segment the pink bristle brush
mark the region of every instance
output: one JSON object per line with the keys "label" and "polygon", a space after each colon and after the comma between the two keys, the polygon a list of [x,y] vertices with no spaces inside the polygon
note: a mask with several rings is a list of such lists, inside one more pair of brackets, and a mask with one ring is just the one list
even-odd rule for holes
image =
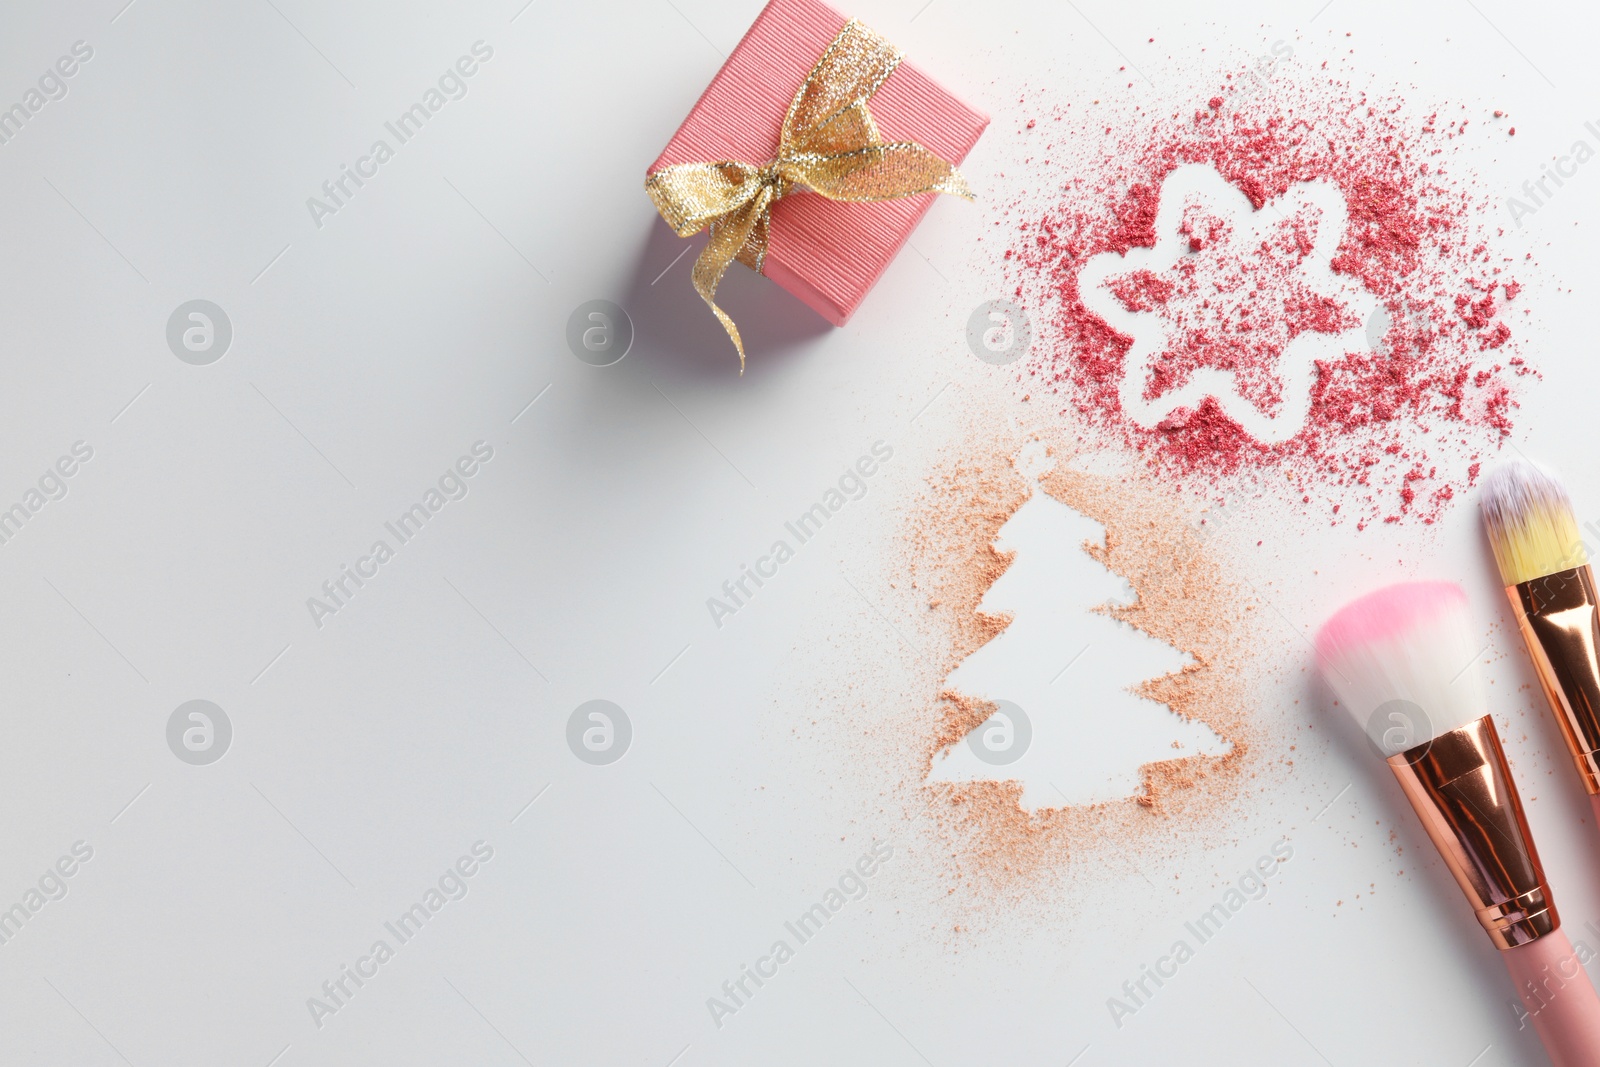
{"label": "pink bristle brush", "polygon": [[1381,752],[1501,956],[1555,1067],[1600,1066],[1600,1000],[1560,923],[1487,702],[1463,591],[1451,583],[1419,582],[1390,586],[1348,604],[1323,626],[1315,642],[1319,668],[1340,701]]}

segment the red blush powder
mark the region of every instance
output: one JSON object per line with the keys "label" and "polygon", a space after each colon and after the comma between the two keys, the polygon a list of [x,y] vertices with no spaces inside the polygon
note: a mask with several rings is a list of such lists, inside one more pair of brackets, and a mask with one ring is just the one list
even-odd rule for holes
{"label": "red blush powder", "polygon": [[[1303,71],[1305,85],[1279,75],[1262,91],[1229,84],[1195,92],[1189,104],[1165,108],[1129,100],[1046,107],[1030,142],[1067,175],[1056,192],[1021,194],[1003,209],[1015,227],[1004,255],[1017,298],[1038,326],[1039,341],[1018,379],[1029,394],[1055,393],[1095,443],[1131,446],[1156,470],[1202,485],[1250,468],[1280,468],[1325,505],[1332,520],[1434,522],[1511,430],[1515,379],[1533,372],[1518,355],[1508,314],[1521,286],[1508,275],[1510,260],[1490,251],[1492,205],[1455,173],[1468,123],[1464,106],[1455,120],[1412,114],[1403,102],[1358,92],[1325,71]],[[1276,444],[1257,441],[1211,397],[1143,427],[1124,414],[1118,392],[1132,339],[1084,304],[1079,272],[1096,255],[1156,247],[1162,183],[1176,168],[1204,163],[1276,223],[1256,245],[1240,247],[1227,214],[1184,203],[1177,260],[1106,277],[1105,288],[1126,310],[1162,316],[1164,346],[1151,361],[1141,395],[1153,400],[1206,368],[1231,372],[1237,394],[1268,416],[1284,401],[1278,363],[1291,340],[1306,331],[1356,338],[1338,358],[1318,360],[1303,429]],[[1304,282],[1319,217],[1279,212],[1277,200],[1303,181],[1332,183],[1349,215],[1333,256],[1320,263],[1372,309],[1366,316]]]}

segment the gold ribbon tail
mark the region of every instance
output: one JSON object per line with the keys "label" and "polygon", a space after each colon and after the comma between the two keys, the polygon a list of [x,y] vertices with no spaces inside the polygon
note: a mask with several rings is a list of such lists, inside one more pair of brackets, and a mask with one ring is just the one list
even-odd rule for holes
{"label": "gold ribbon tail", "polygon": [[740,333],[735,323],[715,302],[715,293],[727,269],[748,245],[759,238],[760,246],[757,255],[764,256],[766,223],[774,195],[771,186],[763,185],[747,203],[723,216],[710,224],[710,239],[695,261],[692,278],[695,289],[720,321],[739,354],[741,377],[745,366],[745,354]]}

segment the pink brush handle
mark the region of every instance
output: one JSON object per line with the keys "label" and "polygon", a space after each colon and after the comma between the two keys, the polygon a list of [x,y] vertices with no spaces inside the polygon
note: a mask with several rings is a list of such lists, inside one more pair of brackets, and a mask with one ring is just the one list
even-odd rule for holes
{"label": "pink brush handle", "polygon": [[1590,798],[1596,817],[1596,826],[1600,828],[1600,794],[1591,794]]}
{"label": "pink brush handle", "polygon": [[1550,1058],[1555,1067],[1593,1067],[1600,1062],[1600,1000],[1565,933],[1559,929],[1532,942],[1501,953],[1517,991]]}

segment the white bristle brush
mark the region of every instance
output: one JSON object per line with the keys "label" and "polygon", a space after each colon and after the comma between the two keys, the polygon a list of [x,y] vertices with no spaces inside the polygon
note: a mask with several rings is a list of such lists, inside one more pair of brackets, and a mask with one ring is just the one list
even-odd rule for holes
{"label": "white bristle brush", "polygon": [[1485,482],[1481,502],[1484,525],[1515,617],[1542,687],[1600,825],[1600,595],[1571,498],[1562,482],[1552,472],[1521,459],[1493,472]]}
{"label": "white bristle brush", "polygon": [[1319,668],[1341,703],[1382,754],[1499,952],[1555,1067],[1600,1066],[1600,1000],[1560,924],[1488,706],[1464,591],[1449,582],[1418,582],[1390,586],[1350,603],[1325,624],[1315,641]]}

